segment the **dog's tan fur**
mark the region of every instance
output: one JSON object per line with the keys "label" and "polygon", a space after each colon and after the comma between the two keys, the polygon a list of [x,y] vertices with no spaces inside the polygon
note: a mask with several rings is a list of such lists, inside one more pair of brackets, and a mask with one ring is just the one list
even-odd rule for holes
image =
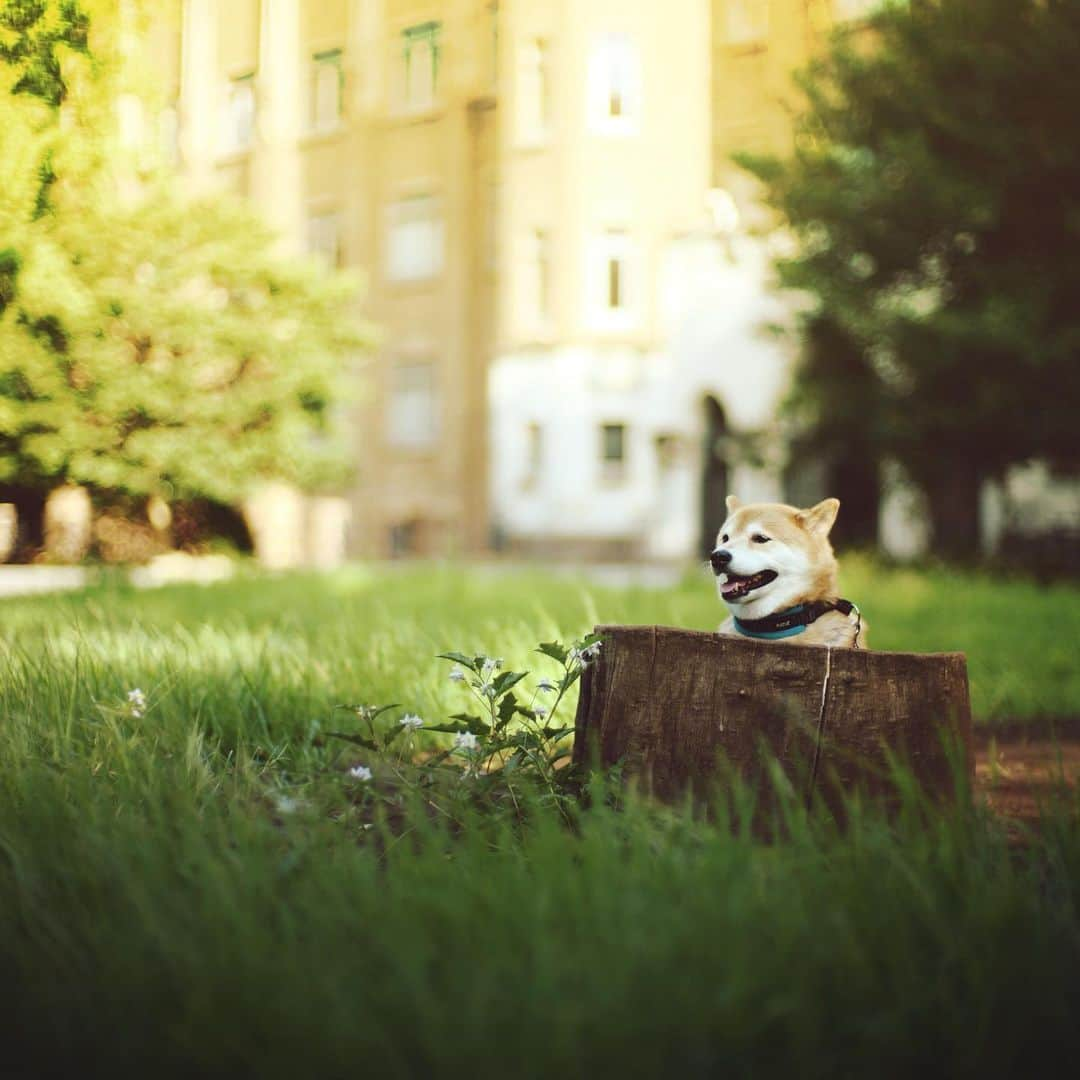
{"label": "dog's tan fur", "polygon": [[[718,534],[717,545],[732,553],[731,569],[736,573],[755,573],[761,569],[774,569],[778,578],[740,600],[726,605],[733,614],[718,628],[720,633],[738,636],[733,619],[737,613],[742,620],[762,618],[808,602],[838,599],[837,562],[828,537],[840,506],[837,499],[828,499],[807,510],[781,504],[740,504],[735,496],[727,497],[728,517]],[[866,623],[855,610],[849,616],[833,610],[819,617],[801,633],[784,640],[793,644],[814,644],[845,647],[866,647]],[[752,536],[768,536],[768,543],[754,544]]]}

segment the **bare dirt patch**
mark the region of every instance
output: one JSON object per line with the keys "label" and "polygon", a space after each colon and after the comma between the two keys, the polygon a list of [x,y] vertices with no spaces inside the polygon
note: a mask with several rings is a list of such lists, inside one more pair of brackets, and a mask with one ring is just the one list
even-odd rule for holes
{"label": "bare dirt patch", "polygon": [[1034,824],[1045,814],[1057,808],[1076,807],[1080,778],[1080,720],[1056,725],[1053,734],[1043,728],[1030,731],[1010,727],[997,731],[977,731],[975,735],[975,792],[997,813],[1023,824]]}

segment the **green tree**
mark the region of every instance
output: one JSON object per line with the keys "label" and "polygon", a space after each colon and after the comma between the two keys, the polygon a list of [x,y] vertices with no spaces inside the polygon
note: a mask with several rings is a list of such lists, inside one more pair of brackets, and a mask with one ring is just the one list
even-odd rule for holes
{"label": "green tree", "polygon": [[120,66],[116,54],[118,4],[104,0],[92,3],[10,0],[0,15],[0,165],[0,485],[36,493],[68,481],[104,491],[235,502],[260,480],[284,479],[308,488],[342,482],[347,468],[339,405],[348,400],[350,362],[366,342],[355,314],[357,283],[350,277],[275,255],[273,236],[240,204],[216,198],[188,199],[168,174],[124,178],[124,157],[109,129]]}
{"label": "green tree", "polygon": [[913,0],[886,5],[864,30],[836,32],[826,53],[797,78],[806,99],[789,156],[741,156],[739,160],[766,184],[767,197],[800,238],[798,254],[779,263],[781,281],[812,298],[803,320],[804,354],[794,396],[809,412],[818,444],[835,446],[853,432],[865,452],[899,459],[928,493],[938,551],[968,557],[976,548],[979,486],[1014,463],[1037,457],[1071,468],[1080,461],[1076,415],[1080,400],[1080,131],[1075,120],[1080,91],[1080,5],[1073,0]]}

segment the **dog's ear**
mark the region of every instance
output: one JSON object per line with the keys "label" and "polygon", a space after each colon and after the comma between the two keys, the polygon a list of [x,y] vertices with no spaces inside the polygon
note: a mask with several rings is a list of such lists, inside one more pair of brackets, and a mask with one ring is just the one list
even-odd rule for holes
{"label": "dog's ear", "polygon": [[726,507],[729,514],[734,513],[739,508],[741,504],[738,498],[733,494],[729,494],[726,498]]}
{"label": "dog's ear", "polygon": [[839,499],[833,498],[827,498],[813,507],[800,511],[797,516],[799,523],[809,532],[823,536],[827,536],[835,522],[840,505]]}

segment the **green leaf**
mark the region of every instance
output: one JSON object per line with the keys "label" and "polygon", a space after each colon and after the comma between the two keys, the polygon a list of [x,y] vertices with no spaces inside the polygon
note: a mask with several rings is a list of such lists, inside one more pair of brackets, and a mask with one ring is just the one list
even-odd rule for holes
{"label": "green leaf", "polygon": [[373,710],[369,715],[370,719],[372,720],[376,719],[383,714],[394,709],[402,707],[400,705],[395,703],[379,707]]}
{"label": "green leaf", "polygon": [[351,743],[362,747],[369,750],[378,752],[380,748],[377,743],[370,739],[363,736],[348,733],[336,732],[326,732],[327,736]]}
{"label": "green leaf", "polygon": [[384,738],[383,746],[386,750],[397,738],[403,734],[406,729],[402,725],[397,725],[388,731]]}
{"label": "green leaf", "polygon": [[519,673],[507,671],[500,674],[493,680],[492,684],[497,696],[505,693],[525,678],[528,673],[524,672]]}
{"label": "green leaf", "polygon": [[521,730],[514,733],[506,739],[506,746],[520,747],[524,749],[543,749],[544,743],[542,739],[534,732]]}
{"label": "green leaf", "polygon": [[498,721],[496,725],[496,730],[503,730],[516,713],[522,711],[521,707],[514,694],[509,693],[500,700],[498,708]]}
{"label": "green leaf", "polygon": [[556,729],[550,727],[546,727],[541,731],[545,738],[552,741],[557,741],[575,733],[575,727],[565,727]]}
{"label": "green leaf", "polygon": [[452,748],[440,751],[427,758],[420,767],[426,771],[433,771],[445,762],[450,757],[453,752]]}
{"label": "green leaf", "polygon": [[535,651],[539,652],[552,658],[561,663],[565,664],[568,655],[568,651],[560,642],[550,642],[546,643],[541,643]]}
{"label": "green leaf", "polygon": [[455,723],[436,725],[425,725],[424,731],[456,734],[466,732],[471,732],[478,735],[489,735],[491,727],[480,718],[469,714],[458,714],[451,718]]}
{"label": "green leaf", "polygon": [[388,711],[401,707],[400,704],[395,703],[378,707],[374,707],[364,704],[345,704],[333,706],[335,710],[347,710],[366,720],[373,720]]}
{"label": "green leaf", "polygon": [[479,665],[478,660],[481,664],[483,658],[470,658],[459,652],[452,652],[438,654],[437,658],[445,659],[451,661],[467,668],[475,673],[479,671]]}
{"label": "green leaf", "polygon": [[521,750],[516,750],[504,764],[502,768],[502,773],[508,774],[518,769],[525,760],[525,756]]}

